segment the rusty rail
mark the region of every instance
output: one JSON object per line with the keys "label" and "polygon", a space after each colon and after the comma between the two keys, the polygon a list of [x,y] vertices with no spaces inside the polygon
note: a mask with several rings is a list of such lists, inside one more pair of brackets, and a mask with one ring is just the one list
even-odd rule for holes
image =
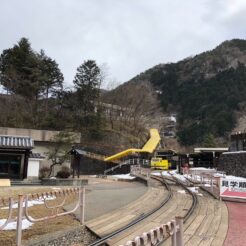
{"label": "rusty rail", "polygon": [[[58,217],[67,215],[73,213],[79,208],[80,213],[79,214],[79,218],[80,224],[84,224],[85,210],[84,211],[85,205],[85,188],[84,187],[80,188],[71,188],[58,191],[54,191],[41,193],[19,195],[17,200],[15,202],[12,197],[8,199],[8,201],[1,199],[1,205],[6,205],[8,202],[8,213],[6,221],[0,226],[0,230],[4,230],[7,225],[12,222],[16,222],[17,226],[16,227],[16,245],[21,246],[22,234],[23,219],[26,219],[32,223],[34,223],[51,219]],[[51,210],[51,215],[46,216],[38,218],[34,218],[29,215],[28,206],[28,202],[32,200],[34,201],[37,200],[43,200],[44,205],[47,210]],[[74,207],[69,211],[61,211],[61,210],[65,204],[66,200],[68,196],[74,195],[75,193],[78,197],[77,201]],[[59,197],[63,197],[63,200],[58,204],[53,206],[49,206],[46,201],[50,198],[57,198]],[[17,213],[17,217],[13,219],[12,213],[13,215],[13,204],[18,203]]]}

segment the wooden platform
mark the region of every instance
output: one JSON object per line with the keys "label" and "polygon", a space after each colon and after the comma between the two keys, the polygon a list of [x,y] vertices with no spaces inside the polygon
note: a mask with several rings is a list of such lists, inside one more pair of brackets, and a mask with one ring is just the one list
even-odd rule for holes
{"label": "wooden platform", "polygon": [[[145,195],[134,202],[123,208],[114,212],[104,215],[96,219],[89,221],[86,225],[99,236],[102,237],[118,229],[139,217],[140,215],[145,213],[151,210],[161,204],[168,192],[164,190],[163,186],[159,186],[157,187],[150,187],[148,191]],[[147,231],[153,228],[174,218],[175,215],[183,216],[191,205],[192,201],[190,194],[183,194],[176,192],[182,188],[175,185],[173,187],[174,194],[172,198],[162,209],[158,211],[154,214],[135,226],[127,230],[123,233],[118,236],[114,237],[106,242],[110,245],[118,245],[123,244],[146,231]]]}
{"label": "wooden platform", "polygon": [[120,209],[104,215],[98,218],[91,220],[86,223],[86,226],[93,231],[99,236],[102,237],[118,229],[139,217],[143,214],[148,212],[159,205],[160,205],[164,198],[167,193],[163,186],[157,186],[155,187],[149,187],[147,192],[141,197],[135,201],[124,207]]}
{"label": "wooden platform", "polygon": [[[174,193],[173,198],[161,209],[140,223],[133,227],[132,227],[123,233],[118,236],[116,236],[111,239],[107,242],[110,245],[119,245],[124,244],[129,240],[131,240],[137,236],[158,226],[169,221],[174,218],[174,216],[178,215],[182,216],[186,213],[187,209],[191,206],[192,202],[190,195],[186,194],[181,194],[177,192],[177,188],[177,187],[173,186]],[[181,189],[180,186],[178,189]]]}
{"label": "wooden platform", "polygon": [[[190,246],[222,246],[227,234],[228,226],[228,213],[227,208],[224,202],[215,199],[209,195],[202,191],[203,197],[198,196],[198,206],[195,211],[185,224],[184,227],[184,241],[185,245]],[[169,240],[162,245],[171,245],[171,241]]]}

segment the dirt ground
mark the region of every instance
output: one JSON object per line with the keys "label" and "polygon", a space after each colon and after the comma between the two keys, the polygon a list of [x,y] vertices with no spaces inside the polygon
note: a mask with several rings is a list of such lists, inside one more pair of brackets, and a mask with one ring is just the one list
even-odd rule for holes
{"label": "dirt ground", "polygon": [[[145,186],[137,182],[128,182],[116,181],[109,178],[108,179],[98,178],[95,176],[83,176],[82,179],[88,179],[88,184],[86,187],[86,202],[85,211],[86,219],[90,219],[127,204],[143,194],[147,189]],[[34,223],[29,229],[23,231],[22,238],[23,244],[27,240],[37,239],[41,236],[73,227],[77,227],[79,223],[75,216],[78,216],[78,213],[60,217],[46,221]],[[67,189],[72,187],[34,186],[16,186],[12,187],[0,187],[0,219],[6,219],[7,217],[8,209],[1,209],[4,207],[8,206],[8,198],[13,197],[16,201],[19,194],[33,194],[54,191],[59,191],[59,189]],[[0,232],[0,246],[10,246],[15,245],[15,230],[4,230]],[[41,205],[35,205],[28,208],[29,214],[34,218],[38,218],[50,215],[52,211],[47,209],[43,204]],[[73,195],[66,199],[66,201],[63,208],[70,210],[74,207],[74,205],[77,200],[77,196]],[[58,197],[57,199],[46,202],[50,206],[61,203],[62,199]],[[15,217],[18,209],[14,209],[13,217]],[[3,204],[3,199],[7,203]]]}
{"label": "dirt ground", "polygon": [[[23,230],[22,239],[24,240],[29,239],[33,239],[43,234],[50,233],[68,228],[79,225],[79,221],[72,215],[68,215],[53,219],[49,221],[46,221],[35,223],[27,230]],[[53,191],[58,191],[63,188],[67,189],[69,187],[9,187],[5,187],[0,189],[0,195],[1,199],[7,200],[9,197],[13,197],[15,201],[19,194],[35,194],[39,193],[40,194],[44,192]],[[52,214],[52,210],[46,208],[44,204],[39,204],[41,205],[36,205],[29,207],[28,211],[30,216],[34,218],[40,218]],[[9,242],[9,245],[11,245],[10,242],[15,243],[15,230],[4,230],[0,232],[0,242],[7,241]],[[1,209],[4,207],[9,205],[1,202],[0,211],[0,219],[7,219],[8,209]],[[62,203],[63,198],[62,196],[53,200],[47,201],[47,205],[52,206]],[[67,197],[65,204],[66,205],[73,203],[77,198],[75,194]],[[14,209],[12,218],[15,218],[17,213],[17,209]]]}

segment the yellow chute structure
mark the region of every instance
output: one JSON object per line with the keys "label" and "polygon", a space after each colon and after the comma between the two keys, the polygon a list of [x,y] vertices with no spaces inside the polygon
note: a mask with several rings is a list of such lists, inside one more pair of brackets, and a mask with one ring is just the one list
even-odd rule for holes
{"label": "yellow chute structure", "polygon": [[161,139],[159,133],[157,129],[150,129],[150,137],[149,139],[143,147],[142,149],[137,149],[133,148],[125,150],[116,154],[105,158],[104,161],[114,161],[123,157],[127,156],[131,154],[138,153],[153,153],[157,147]]}

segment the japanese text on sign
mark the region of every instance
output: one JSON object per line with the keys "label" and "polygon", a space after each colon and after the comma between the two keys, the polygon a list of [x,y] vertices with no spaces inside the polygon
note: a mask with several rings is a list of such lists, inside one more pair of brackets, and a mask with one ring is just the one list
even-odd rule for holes
{"label": "japanese text on sign", "polygon": [[222,182],[221,186],[224,187],[230,188],[228,189],[231,191],[235,191],[246,192],[246,181],[234,180],[223,180],[222,178]]}
{"label": "japanese text on sign", "polygon": [[246,179],[233,179],[221,178],[220,187],[220,196],[225,197],[229,197],[246,198]]}

